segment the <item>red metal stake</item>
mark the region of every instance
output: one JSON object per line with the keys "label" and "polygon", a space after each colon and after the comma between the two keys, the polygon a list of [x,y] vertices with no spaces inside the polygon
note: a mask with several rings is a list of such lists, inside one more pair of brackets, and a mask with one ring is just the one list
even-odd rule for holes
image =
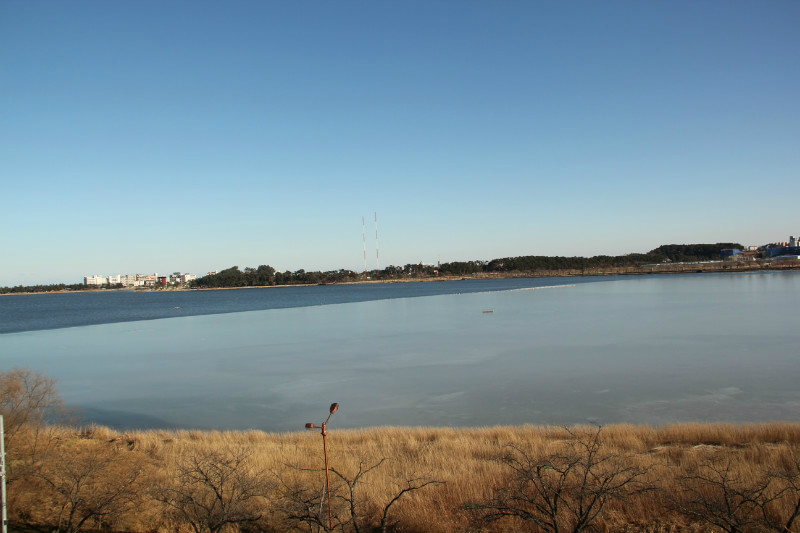
{"label": "red metal stake", "polygon": [[334,413],[338,410],[339,404],[334,402],[330,407],[330,412],[328,417],[325,422],[323,422],[321,426],[317,426],[312,423],[307,423],[304,427],[311,429],[321,429],[323,440],[324,455],[326,475],[326,484],[329,514],[329,529],[333,531],[332,514],[332,509],[330,493],[329,470],[327,448],[327,424]]}

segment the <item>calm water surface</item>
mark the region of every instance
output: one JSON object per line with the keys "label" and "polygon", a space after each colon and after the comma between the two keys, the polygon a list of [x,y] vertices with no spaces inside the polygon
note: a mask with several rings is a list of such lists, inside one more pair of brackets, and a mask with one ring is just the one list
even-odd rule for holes
{"label": "calm water surface", "polygon": [[236,290],[182,291],[106,291],[102,290],[72,293],[20,295],[5,295],[0,298],[0,334],[5,333],[154,319],[272,309],[277,309],[437,295],[500,291],[555,284],[559,285],[591,282],[603,278],[587,277],[583,278],[547,278],[529,279],[467,280],[443,282],[381,283],[321,286],[285,286]]}
{"label": "calm water surface", "polygon": [[[321,422],[333,400],[341,403],[335,426],[404,425],[473,426],[493,424],[611,422],[663,423],[688,420],[727,421],[800,420],[800,320],[796,311],[800,295],[800,272],[564,279],[504,280],[371,286],[319,287],[172,294],[185,300],[154,300],[151,294],[126,293],[127,311],[119,311],[115,294],[60,294],[61,307],[44,295],[0,298],[0,324],[13,315],[0,338],[0,368],[27,366],[57,378],[64,400],[83,409],[86,418],[123,427],[179,427],[301,429],[305,422]],[[95,310],[87,319],[79,310],[88,300]],[[19,311],[29,303],[49,311]],[[110,323],[91,323],[106,314]],[[157,316],[178,311],[189,316]]]}

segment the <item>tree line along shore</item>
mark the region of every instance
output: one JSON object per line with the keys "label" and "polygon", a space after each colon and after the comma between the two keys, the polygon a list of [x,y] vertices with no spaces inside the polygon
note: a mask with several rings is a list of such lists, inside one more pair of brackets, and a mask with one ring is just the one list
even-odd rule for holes
{"label": "tree line along shore", "polygon": [[46,423],[60,406],[53,381],[28,369],[0,372],[0,409],[6,420],[8,507],[11,531],[223,532],[334,531],[358,533],[394,531],[415,532],[579,532],[584,531],[657,532],[798,532],[800,509],[800,423],[786,422],[756,424],[690,423],[661,426],[626,425],[562,427],[529,425],[457,429],[384,427],[338,430],[333,419],[327,433],[331,499],[327,499],[322,440],[318,431],[294,432],[157,430],[120,432],[104,427]]}
{"label": "tree line along shore", "polygon": [[645,254],[631,254],[619,256],[570,257],[548,256],[529,256],[511,257],[482,261],[449,262],[436,265],[422,264],[408,264],[402,267],[389,265],[379,271],[357,272],[346,270],[308,272],[304,270],[280,272],[268,265],[261,265],[256,268],[247,267],[242,271],[236,266],[194,280],[189,287],[198,288],[226,288],[256,286],[327,284],[340,283],[410,281],[469,278],[582,275],[593,275],[600,272],[617,273],[635,273],[653,270],[657,265],[704,261],[719,259],[721,250],[742,247],[735,243],[716,243],[718,244],[665,245]]}
{"label": "tree line along shore", "polygon": [[[235,266],[199,278],[181,286],[157,286],[153,288],[136,288],[143,291],[162,290],[210,289],[278,286],[386,282],[432,281],[439,280],[499,278],[659,274],[695,272],[736,272],[762,270],[783,270],[800,268],[800,261],[767,262],[758,260],[743,262],[720,262],[720,251],[727,249],[742,249],[738,243],[717,243],[712,244],[664,245],[645,254],[631,254],[620,256],[569,257],[551,256],[522,256],[480,261],[451,262],[438,265],[410,264],[400,267],[390,265],[378,271],[358,272],[343,269],[332,271],[277,271],[269,265],[241,268]],[[22,294],[56,292],[93,291],[115,289],[131,290],[122,286],[87,286],[83,284],[50,284],[30,286],[0,287],[0,294]]]}

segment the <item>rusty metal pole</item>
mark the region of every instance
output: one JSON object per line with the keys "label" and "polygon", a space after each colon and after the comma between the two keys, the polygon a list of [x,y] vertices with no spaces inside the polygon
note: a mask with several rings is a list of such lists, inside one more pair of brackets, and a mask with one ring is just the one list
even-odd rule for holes
{"label": "rusty metal pole", "polygon": [[304,427],[311,429],[321,429],[321,434],[323,438],[323,443],[326,478],[326,488],[329,512],[329,529],[333,531],[332,514],[332,506],[330,494],[329,468],[327,448],[327,424],[334,413],[338,410],[339,404],[334,402],[330,407],[330,412],[328,417],[325,422],[323,422],[321,426],[317,426],[312,423],[307,423]]}
{"label": "rusty metal pole", "polygon": [[330,493],[329,467],[328,464],[327,441],[327,421],[322,424],[322,429],[321,431],[323,439],[324,457],[325,461],[326,477],[326,484],[327,494],[329,513],[329,525],[331,530],[333,529],[332,520],[332,507]]}
{"label": "rusty metal pole", "polygon": [[0,496],[1,502],[0,519],[2,523],[1,529],[3,533],[7,533],[7,526],[8,522],[7,517],[7,502],[6,485],[7,479],[5,447],[5,443],[4,422],[3,415],[0,415],[0,477],[2,477],[2,481],[0,487]]}

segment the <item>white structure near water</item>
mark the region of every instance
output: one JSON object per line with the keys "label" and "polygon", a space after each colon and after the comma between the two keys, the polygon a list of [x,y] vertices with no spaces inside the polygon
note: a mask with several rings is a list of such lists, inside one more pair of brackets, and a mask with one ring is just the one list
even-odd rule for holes
{"label": "white structure near water", "polygon": [[102,277],[98,275],[86,276],[83,281],[85,286],[121,285],[125,287],[140,287],[153,286],[158,283],[160,278],[164,280],[163,283],[176,284],[184,284],[197,278],[195,274],[185,274],[176,272],[169,276],[164,275],[160,276],[156,273],[151,275],[139,274],[113,275],[115,276]]}

